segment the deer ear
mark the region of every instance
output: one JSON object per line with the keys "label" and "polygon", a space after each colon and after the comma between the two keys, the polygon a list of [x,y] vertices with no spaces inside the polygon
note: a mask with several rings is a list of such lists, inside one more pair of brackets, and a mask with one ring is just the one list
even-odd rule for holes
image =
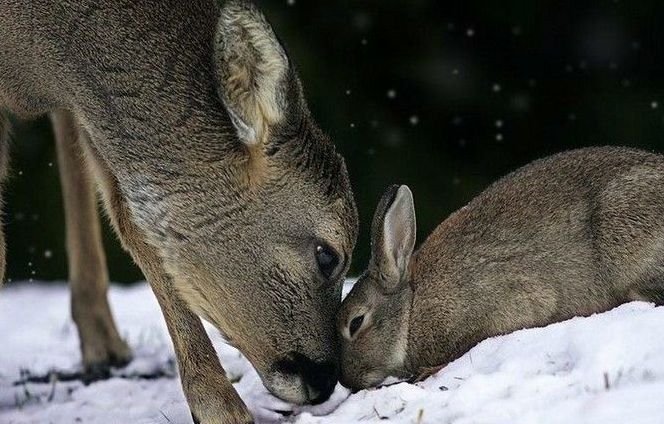
{"label": "deer ear", "polygon": [[215,64],[217,75],[218,90],[240,139],[247,145],[257,145],[266,141],[270,128],[284,119],[287,107],[288,78],[290,74],[287,54],[263,14],[249,1],[231,0],[225,3],[220,12],[215,40]]}
{"label": "deer ear", "polygon": [[407,276],[409,263],[414,250],[416,235],[416,222],[413,198],[410,190],[406,185],[396,186],[390,187],[383,196],[375,213],[372,228],[372,261],[383,276],[382,281],[385,291],[392,292],[402,285]]}

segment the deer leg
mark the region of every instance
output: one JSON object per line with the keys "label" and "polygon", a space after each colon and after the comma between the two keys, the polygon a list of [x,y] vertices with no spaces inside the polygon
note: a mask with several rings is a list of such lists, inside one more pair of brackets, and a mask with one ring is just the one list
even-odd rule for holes
{"label": "deer leg", "polygon": [[67,249],[71,295],[71,313],[78,330],[85,374],[84,379],[90,381],[109,376],[110,366],[124,366],[131,360],[131,352],[127,344],[120,336],[115,325],[107,297],[109,279],[105,255],[103,248],[94,186],[85,166],[84,158],[81,150],[79,130],[75,120],[68,112],[60,111],[51,114],[55,135],[66,222],[66,245]]}
{"label": "deer leg", "polygon": [[182,386],[195,423],[214,424],[246,423],[253,422],[252,418],[245,405],[227,378],[211,342],[199,318],[189,308],[181,298],[173,286],[172,280],[162,265],[162,261],[155,248],[146,242],[141,229],[136,226],[115,178],[102,159],[97,155],[94,147],[87,143],[85,148],[86,156],[94,169],[96,179],[100,185],[106,208],[113,224],[124,246],[130,253],[143,272],[157,298],[174,345]]}
{"label": "deer leg", "polygon": [[[8,117],[0,110],[0,186],[8,171],[9,153],[9,143],[10,123]],[[6,257],[4,231],[0,222],[0,287],[4,280]],[[0,193],[0,209],[3,205],[3,200]]]}

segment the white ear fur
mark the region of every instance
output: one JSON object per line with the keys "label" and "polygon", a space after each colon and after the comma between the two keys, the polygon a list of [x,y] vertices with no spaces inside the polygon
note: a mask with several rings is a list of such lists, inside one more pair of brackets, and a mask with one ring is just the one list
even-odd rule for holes
{"label": "white ear fur", "polygon": [[401,185],[398,190],[392,203],[386,212],[383,223],[383,250],[387,263],[397,272],[399,279],[405,275],[414,249],[416,237],[416,222],[414,205],[412,193],[406,185]]}
{"label": "white ear fur", "polygon": [[224,103],[231,119],[231,121],[236,130],[239,139],[243,141],[246,145],[252,146],[257,145],[259,142],[255,129],[251,127],[241,118],[235,112],[228,104],[224,99]]}
{"label": "white ear fur", "polygon": [[282,120],[287,106],[285,91],[289,62],[285,51],[264,16],[249,2],[238,0],[230,0],[224,5],[220,14],[215,41],[215,63],[217,70],[220,95],[228,111],[240,139],[248,145],[256,145],[266,141],[270,127]]}

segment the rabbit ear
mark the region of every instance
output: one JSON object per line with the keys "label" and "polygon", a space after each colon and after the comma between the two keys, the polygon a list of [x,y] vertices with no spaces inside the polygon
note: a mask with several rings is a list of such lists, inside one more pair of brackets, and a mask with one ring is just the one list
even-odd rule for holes
{"label": "rabbit ear", "polygon": [[394,185],[389,188],[383,196],[375,213],[372,228],[372,260],[384,278],[381,278],[384,289],[389,292],[396,290],[407,277],[408,268],[414,249],[416,237],[416,222],[413,198],[411,191],[406,185]]}

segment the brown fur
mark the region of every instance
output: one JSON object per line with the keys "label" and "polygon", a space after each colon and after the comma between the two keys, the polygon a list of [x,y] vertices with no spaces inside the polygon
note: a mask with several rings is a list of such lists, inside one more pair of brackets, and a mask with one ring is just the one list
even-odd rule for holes
{"label": "brown fur", "polygon": [[[71,312],[79,332],[83,362],[90,367],[102,367],[106,364],[125,365],[131,358],[131,353],[126,343],[121,339],[115,326],[107,299],[108,275],[97,210],[97,202],[93,182],[85,167],[81,166],[82,154],[80,136],[72,117],[67,113],[60,111],[52,114],[65,214],[66,237],[69,266],[69,280],[72,293]],[[105,373],[105,369],[90,369],[94,373]]]}
{"label": "brown fur", "polygon": [[[210,321],[249,358],[270,390],[286,400],[302,403],[326,399],[336,380],[337,340],[333,321],[340,303],[340,289],[357,235],[357,215],[344,162],[311,118],[295,70],[265,18],[249,2],[227,1],[221,7],[212,0],[81,1],[11,0],[0,5],[0,106],[23,118],[53,112],[68,226],[67,237],[72,292],[72,312],[79,329],[84,364],[88,369],[126,362],[131,357],[126,345],[118,336],[105,295],[108,277],[99,238],[99,226],[87,169],[98,187],[107,212],[123,244],[141,268],[158,299],[175,347],[183,388],[195,418],[205,423],[247,422],[252,419],[225,376],[198,316]],[[315,251],[320,243],[331,247],[343,259],[329,280],[319,271]],[[0,117],[0,137],[7,139],[8,121]]]}
{"label": "brown fur", "polygon": [[[0,189],[4,183],[5,178],[8,172],[9,161],[7,151],[9,147],[10,127],[9,117],[0,110]],[[4,233],[0,228],[0,286],[4,277],[6,262],[5,264],[6,250]],[[4,207],[4,202],[1,195],[0,198],[0,207]]]}
{"label": "brown fur", "polygon": [[[373,258],[366,274],[356,285],[342,307],[338,323],[342,336],[342,381],[356,389],[376,384],[388,375],[406,378],[418,376],[461,355],[482,339],[527,327],[540,326],[578,316],[605,311],[625,302],[638,299],[664,304],[664,157],[636,150],[609,147],[584,149],[560,154],[534,162],[501,179],[443,222],[427,239],[410,260],[410,271],[399,281],[385,281],[385,266],[378,266]],[[361,328],[351,336],[348,329],[350,321],[357,316],[365,316]],[[390,210],[379,208],[376,213],[377,228],[381,229]],[[405,346],[404,354],[391,361],[386,360],[398,346]],[[414,237],[414,214],[411,225],[399,237]],[[373,244],[374,258],[384,254],[379,245]],[[400,286],[398,291],[385,289]],[[394,328],[406,328],[398,333]]]}

